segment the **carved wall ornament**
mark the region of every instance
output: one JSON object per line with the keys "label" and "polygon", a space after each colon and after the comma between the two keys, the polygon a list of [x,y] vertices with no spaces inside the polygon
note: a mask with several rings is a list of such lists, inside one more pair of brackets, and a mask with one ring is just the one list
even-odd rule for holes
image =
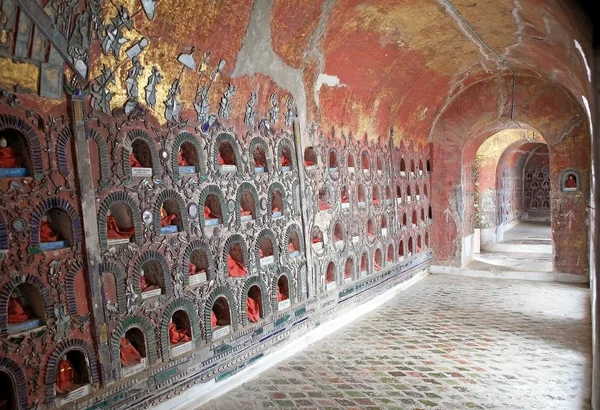
{"label": "carved wall ornament", "polygon": [[288,98],[286,101],[285,123],[285,124],[288,128],[292,125],[294,117],[295,117],[294,110],[294,103],[292,98]]}
{"label": "carved wall ornament", "polygon": [[163,78],[158,69],[155,65],[152,69],[152,72],[148,78],[147,84],[145,87],[145,98],[146,104],[153,108],[155,107],[156,103],[156,85],[161,83],[161,81]]}
{"label": "carved wall ornament", "polygon": [[117,83],[115,81],[114,75],[110,68],[103,66],[101,73],[94,81],[91,85],[91,89],[90,91],[92,99],[91,100],[92,108],[97,111],[101,111],[105,113],[110,113],[110,103],[114,95],[115,94],[108,90],[108,85]]}
{"label": "carved wall ornament", "polygon": [[272,93],[270,97],[270,101],[271,107],[269,111],[270,118],[270,122],[274,124],[278,123],[279,117],[279,109],[280,111],[278,97],[276,93]]}
{"label": "carved wall ornament", "polygon": [[128,71],[126,82],[125,80],[128,99],[125,105],[125,111],[128,115],[133,112],[138,104],[138,77],[143,73],[143,67],[136,56],[132,61],[132,67]]}
{"label": "carved wall ornament", "polygon": [[180,79],[178,78],[173,81],[173,82],[171,87],[168,92],[167,99],[165,102],[165,117],[167,121],[172,121],[176,122],[180,120],[179,119],[180,113],[185,103],[178,102],[177,97],[180,93]]}
{"label": "carved wall ornament", "polygon": [[231,84],[229,84],[221,99],[220,103],[219,116],[225,119],[229,119],[232,107],[232,100],[236,93],[236,87]]}
{"label": "carved wall ornament", "polygon": [[126,28],[130,30],[132,29],[132,20],[126,7],[122,6],[117,9],[117,15],[111,19],[111,22],[106,26],[104,36],[101,32],[102,45],[102,49],[105,54],[112,54],[114,58],[119,59],[121,46],[129,40],[124,37],[123,30]]}
{"label": "carved wall ornament", "polygon": [[257,95],[256,93],[251,93],[249,99],[247,103],[246,111],[245,112],[244,123],[249,126],[253,126],[255,121],[255,115],[254,106],[258,100]]}
{"label": "carved wall ornament", "polygon": [[194,102],[194,107],[197,114],[197,118],[198,122],[202,124],[208,120],[210,106],[208,102],[208,90],[206,87],[202,87],[197,91],[196,96],[196,102]]}

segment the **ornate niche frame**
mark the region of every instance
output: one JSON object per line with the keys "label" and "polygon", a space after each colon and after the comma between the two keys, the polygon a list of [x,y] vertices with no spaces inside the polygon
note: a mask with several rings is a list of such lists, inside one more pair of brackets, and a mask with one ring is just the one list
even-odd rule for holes
{"label": "ornate niche frame", "polygon": [[253,220],[255,224],[261,223],[261,219],[259,197],[256,188],[252,183],[248,182],[243,182],[239,187],[237,191],[236,198],[236,205],[235,214],[237,223],[242,224],[241,217],[242,196],[245,191],[248,191],[252,197],[254,203],[253,216]]}
{"label": "ornate niche frame", "polygon": [[32,126],[26,123],[25,120],[15,116],[4,114],[0,114],[0,132],[7,130],[12,129],[22,134],[27,143],[28,154],[31,161],[32,170],[34,174],[30,176],[36,179],[41,179],[44,172],[44,168],[41,144],[38,135]]}
{"label": "ornate niche frame", "polygon": [[240,297],[240,303],[239,303],[241,315],[242,327],[246,327],[250,324],[246,313],[247,309],[247,301],[248,293],[251,287],[255,285],[259,286],[261,292],[262,312],[262,319],[266,319],[271,313],[271,306],[270,293],[264,281],[258,276],[253,276],[246,279],[242,287]]}
{"label": "ornate niche frame", "polygon": [[241,249],[244,260],[244,265],[248,272],[246,276],[248,276],[252,274],[250,267],[252,266],[250,255],[247,244],[245,240],[242,235],[235,233],[228,237],[223,246],[221,254],[223,259],[223,263],[219,264],[221,272],[222,278],[226,279],[230,277],[229,272],[227,265],[227,259],[232,245],[236,242],[240,244]]}
{"label": "ornate niche frame", "polygon": [[179,210],[179,218],[181,219],[182,231],[177,233],[185,232],[189,232],[189,221],[187,208],[183,199],[179,193],[172,189],[166,189],[159,194],[154,206],[153,217],[155,232],[157,235],[161,235],[161,207],[166,200],[172,200],[176,202]]}
{"label": "ornate niche frame", "polygon": [[[303,232],[298,224],[294,222],[287,227],[284,236],[284,243],[282,244],[282,248],[286,247],[285,248],[284,254],[288,262],[292,262],[296,260],[302,260],[305,253],[305,245],[303,236]],[[291,258],[288,246],[292,233],[294,231],[297,235],[299,243],[299,254],[296,258]]]}
{"label": "ornate niche frame", "polygon": [[288,137],[283,137],[279,142],[277,146],[277,165],[278,163],[277,169],[282,175],[286,175],[289,173],[283,171],[282,166],[282,162],[281,160],[283,156],[283,152],[284,148],[288,148],[290,157],[291,157],[290,170],[289,174],[294,175],[296,174],[296,169],[297,169],[295,149],[293,144]]}
{"label": "ornate niche frame", "polygon": [[[16,403],[16,410],[29,410],[27,383],[23,370],[18,364],[9,358],[0,356],[0,371],[2,371],[10,377],[12,382],[13,392]],[[7,386],[3,386],[5,389]]]}
{"label": "ornate niche frame", "polygon": [[[129,195],[124,192],[113,192],[106,197],[101,203],[98,214],[98,229],[100,244],[102,250],[107,250],[108,246],[107,229],[107,214],[108,212],[114,204],[121,202],[128,206],[132,214],[135,232],[134,235],[136,244],[141,245],[143,242],[143,229],[141,211],[138,205]],[[160,223],[160,209],[159,211],[159,225]]]}
{"label": "ornate niche frame", "polygon": [[84,266],[81,262],[77,262],[71,266],[65,277],[65,284],[67,300],[67,304],[69,315],[76,317],[80,316],[77,310],[77,305],[75,283],[77,274],[82,270]]}
{"label": "ornate niche frame", "polygon": [[40,249],[40,232],[41,218],[50,210],[55,208],[66,213],[70,218],[73,241],[69,246],[72,248],[81,244],[83,238],[81,221],[79,215],[69,201],[63,198],[49,198],[37,206],[31,217],[30,228],[30,249]]}
{"label": "ornate niche frame", "polygon": [[[235,136],[227,132],[220,132],[215,139],[214,144],[213,142],[212,157],[213,168],[217,178],[232,174],[238,176],[242,176],[244,172],[244,163],[241,154],[241,150]],[[219,165],[220,146],[224,142],[229,143],[232,149],[235,160],[236,172],[221,172]]]}
{"label": "ornate niche frame", "polygon": [[239,310],[234,296],[230,289],[226,286],[221,286],[220,288],[214,289],[205,302],[203,322],[204,322],[205,338],[208,343],[213,341],[212,335],[211,314],[213,305],[220,297],[224,297],[228,302],[230,313],[230,325],[232,329],[232,332],[236,332],[238,328],[239,318]]}
{"label": "ornate niche frame", "polygon": [[[561,192],[567,194],[578,193],[582,191],[582,180],[580,172],[577,169],[569,168],[562,171],[560,175],[559,182],[559,187]],[[574,188],[567,188],[566,185],[570,175],[573,175],[577,186]]]}
{"label": "ornate niche frame", "polygon": [[269,219],[272,220],[273,218],[273,195],[275,191],[278,191],[281,197],[281,207],[282,205],[281,213],[283,218],[286,218],[288,216],[287,201],[285,189],[281,183],[277,182],[273,182],[269,187],[267,197],[267,211],[269,215]]}
{"label": "ornate niche frame", "polygon": [[[265,228],[257,235],[255,240],[254,249],[255,265],[258,270],[263,270],[267,271],[278,267],[280,259],[279,251],[280,247],[276,237],[273,231],[269,228]],[[273,250],[273,262],[263,267],[260,262],[260,257],[261,241],[264,237],[268,237],[271,242]]]}
{"label": "ornate niche frame", "polygon": [[[157,344],[155,338],[154,330],[149,320],[142,316],[134,316],[124,319],[114,330],[111,339],[111,345],[113,357],[119,357],[120,347],[120,341],[130,329],[136,328],[140,330],[144,335],[146,353],[146,357],[148,360],[148,366],[155,364],[158,358],[157,351]],[[121,370],[121,364],[120,360],[114,360],[114,368],[120,380]]]}
{"label": "ornate niche frame", "polygon": [[153,177],[157,178],[160,177],[160,161],[158,151],[153,139],[144,131],[139,129],[135,129],[127,133],[122,150],[122,165],[125,181],[126,184],[130,183],[133,178],[131,173],[132,173],[129,156],[132,152],[134,142],[139,139],[143,141],[147,145],[151,155],[152,163]]}
{"label": "ornate niche frame", "polygon": [[[341,275],[342,279],[342,284],[346,284],[350,282],[355,281],[358,277],[358,259],[356,253],[353,251],[348,251],[341,259],[343,262],[343,266]],[[347,279],[345,275],[346,263],[347,265],[349,259],[352,263],[352,269],[350,279],[347,283]]]}
{"label": "ornate niche frame", "polygon": [[207,242],[198,239],[191,242],[185,249],[183,257],[182,274],[184,286],[189,286],[189,277],[188,266],[191,261],[191,257],[194,252],[198,250],[203,251],[206,257],[208,265],[208,269],[206,273],[208,282],[213,279],[215,279],[216,273],[217,275],[215,261],[211,250]]}
{"label": "ornate niche frame", "polygon": [[216,196],[219,202],[221,209],[221,217],[222,219],[221,224],[226,225],[229,219],[228,208],[221,190],[217,185],[209,185],[202,191],[199,197],[198,203],[199,211],[199,222],[203,230],[205,227],[205,221],[203,209],[204,209],[205,203],[208,196],[212,194]]}
{"label": "ornate niche frame", "polygon": [[169,325],[175,312],[182,310],[187,314],[190,321],[190,329],[192,333],[191,338],[195,350],[199,347],[202,341],[202,337],[200,327],[200,318],[196,310],[196,307],[193,302],[185,298],[178,298],[169,303],[162,316],[160,333],[161,337],[161,346],[163,362],[171,359],[169,335]]}
{"label": "ornate niche frame", "polygon": [[173,287],[170,269],[165,257],[159,251],[149,250],[145,252],[135,261],[134,266],[133,278],[134,282],[134,291],[141,297],[141,293],[142,293],[140,285],[141,273],[145,264],[150,261],[156,261],[160,264],[163,276],[165,296],[171,296],[173,293]]}
{"label": "ornate niche frame", "polygon": [[173,179],[177,181],[181,178],[179,170],[178,154],[181,147],[184,143],[190,143],[195,148],[197,159],[197,166],[196,173],[191,175],[198,176],[202,179],[206,178],[207,173],[206,160],[202,146],[197,137],[186,131],[180,132],[174,142],[171,155],[171,164],[173,175]]}
{"label": "ornate niche frame", "polygon": [[[124,269],[120,265],[115,262],[108,262],[104,261],[100,266],[100,272],[101,276],[108,274],[112,274],[114,278],[117,298],[117,309],[120,314],[124,314],[127,310],[126,281],[126,275]],[[106,294],[103,287],[102,290],[104,304],[106,307]]]}
{"label": "ornate niche frame", "polygon": [[[270,151],[266,142],[261,136],[255,136],[251,141],[249,145],[248,152],[249,161],[250,165],[250,173],[255,176],[265,175],[269,175],[273,171],[272,164],[272,157]],[[255,162],[254,155],[255,150],[260,147],[263,152],[265,156],[265,169],[264,173],[256,172],[256,166]]]}
{"label": "ornate niche frame", "polygon": [[279,305],[277,296],[278,284],[282,276],[284,276],[287,278],[289,298],[291,307],[297,302],[296,293],[296,288],[294,278],[292,271],[289,268],[283,267],[278,270],[277,274],[274,279],[271,286],[271,298],[272,310],[275,314],[279,312]]}

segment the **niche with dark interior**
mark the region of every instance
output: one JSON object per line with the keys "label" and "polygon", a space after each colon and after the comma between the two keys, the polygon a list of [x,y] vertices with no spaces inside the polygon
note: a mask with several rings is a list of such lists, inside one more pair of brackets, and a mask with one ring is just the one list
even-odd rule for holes
{"label": "niche with dark interior", "polygon": [[416,185],[416,200],[419,200],[420,198],[420,189],[419,185]]}
{"label": "niche with dark interior", "polygon": [[411,159],[410,164],[410,169],[411,175],[415,176],[415,164],[414,160]]}
{"label": "niche with dark interior", "polygon": [[363,151],[361,155],[361,166],[364,173],[367,174],[370,172],[370,163],[369,156],[367,152],[368,151]]}
{"label": "niche with dark interior", "polygon": [[[114,239],[110,238],[111,234],[107,231],[107,239],[109,244],[114,243],[120,243],[135,242],[135,228],[132,211],[131,210],[127,203],[119,201],[111,205],[110,210],[110,216],[112,216],[117,226],[117,231],[115,236],[121,236],[121,239],[115,237]],[[110,226],[108,222],[107,230],[109,230]],[[128,234],[130,238],[126,238]]]}
{"label": "niche with dark interior", "polygon": [[[67,394],[76,389],[90,383],[89,372],[88,365],[84,353],[78,350],[69,350],[62,355],[58,362],[58,365],[56,371],[56,392],[59,396]],[[61,387],[65,386],[70,388],[61,391]],[[64,373],[61,376],[61,371]]]}
{"label": "niche with dark interior", "polygon": [[264,318],[263,306],[262,299],[262,294],[259,285],[252,285],[248,291],[247,298],[254,301],[258,310],[258,318],[253,317],[251,309],[249,309],[247,304],[247,310],[248,318],[250,322],[258,322],[258,320]]}
{"label": "niche with dark interior", "polygon": [[404,158],[401,158],[400,163],[400,172],[401,176],[406,176],[406,164]]}
{"label": "niche with dark interior", "polygon": [[429,206],[428,211],[429,220],[431,221],[432,219],[432,208],[433,207]]}
{"label": "niche with dark interior", "polygon": [[404,227],[406,227],[407,223],[407,215],[405,211],[403,214],[402,221],[403,228]]}
{"label": "niche with dark interior", "polygon": [[388,186],[386,188],[386,204],[389,205],[392,203],[392,197],[391,188],[392,187]]}
{"label": "niche with dark interior", "polygon": [[409,202],[411,201],[412,197],[411,185],[407,186],[406,195],[406,201]]}
{"label": "niche with dark interior", "polygon": [[231,317],[230,308],[229,304],[227,300],[224,296],[220,296],[213,304],[212,311],[216,318],[216,326],[213,326],[213,331],[218,328],[222,326],[229,326],[231,323]]}
{"label": "niche with dark interior", "polygon": [[347,164],[348,170],[351,174],[352,173],[355,171],[355,162],[354,155],[350,153],[347,158]]}
{"label": "niche with dark interior", "polygon": [[255,173],[264,173],[268,172],[268,168],[265,150],[261,144],[257,144],[254,149],[253,156]]}
{"label": "niche with dark interior", "polygon": [[251,220],[256,220],[255,209],[255,202],[254,197],[250,190],[245,190],[241,192],[240,203],[240,221],[245,222]]}
{"label": "niche with dark interior", "polygon": [[126,332],[124,336],[140,355],[143,361],[147,357],[146,352],[146,343],[144,334],[138,327],[133,327]]}
{"label": "niche with dark interior", "polygon": [[426,161],[426,170],[428,174],[431,172],[431,168],[430,161],[428,158]]}
{"label": "niche with dark interior", "polygon": [[415,209],[412,214],[412,224],[413,226],[417,225],[418,222],[417,213]]}
{"label": "niche with dark interior", "polygon": [[[219,146],[219,165],[224,166],[222,165],[229,166],[237,166],[237,161],[234,149],[229,141],[223,140]],[[235,170],[232,167],[231,170]]]}
{"label": "niche with dark interior", "polygon": [[311,240],[313,249],[318,253],[322,253],[324,245],[323,240],[323,234],[321,230],[318,226],[314,226],[311,231]]}
{"label": "niche with dark interior", "polygon": [[387,235],[388,232],[387,227],[388,229],[387,217],[384,215],[382,215],[381,224],[381,232],[383,236]]}
{"label": "niche with dark interior", "polygon": [[[133,141],[131,149],[131,152],[139,164],[133,164],[133,159],[130,155],[131,168],[145,168],[149,171],[148,174],[152,175],[152,169],[153,165],[152,160],[152,153],[150,148],[146,142],[139,138]],[[139,174],[132,170],[133,176],[137,176]]]}
{"label": "niche with dark interior", "polygon": [[[29,147],[26,138],[21,132],[14,129],[5,129],[0,132],[0,157],[0,177],[21,177],[33,175],[31,157]],[[6,143],[5,147],[1,146]]]}
{"label": "niche with dark interior", "polygon": [[[201,275],[201,277],[197,280],[202,281],[206,280],[207,281],[211,279],[209,269],[209,263],[207,255],[204,249],[195,249],[190,256],[190,262],[194,267],[187,267],[190,269],[188,271],[191,276]],[[189,272],[193,269],[194,273]]]}
{"label": "niche with dark interior", "polygon": [[347,282],[351,281],[354,267],[354,262],[352,258],[347,258],[347,259],[344,266],[344,281]]}
{"label": "niche with dark interior", "polygon": [[344,228],[341,222],[337,222],[334,227],[333,240],[334,238],[334,245],[338,250],[343,248],[344,246],[345,235]]}
{"label": "niche with dark interior", "polygon": [[359,208],[363,208],[366,207],[366,197],[365,188],[363,184],[359,184],[358,189],[358,206]]}
{"label": "niche with dark interior", "polygon": [[420,176],[421,175],[423,175],[423,162],[421,158],[419,161],[418,168]]}
{"label": "niche with dark interior", "polygon": [[375,269],[376,271],[380,271],[382,267],[382,253],[380,249],[376,249],[374,256],[374,263]]}
{"label": "niche with dark interior", "polygon": [[248,273],[246,264],[244,258],[244,254],[242,246],[239,242],[235,241],[230,246],[228,254],[236,263],[236,266],[234,267],[235,271],[232,272],[228,265],[229,276],[239,277],[244,276]]}
{"label": "niche with dark interior", "polygon": [[398,247],[398,253],[399,261],[402,261],[404,258],[404,244],[402,240],[400,240]]}
{"label": "niche with dark interior", "polygon": [[329,288],[330,283],[331,284],[335,284],[336,279],[335,276],[335,266],[334,262],[329,262],[327,266],[326,273],[326,282]]}
{"label": "niche with dark interior", "polygon": [[7,329],[9,334],[14,334],[33,329],[43,326],[46,322],[46,309],[44,300],[37,287],[30,283],[22,283],[15,288],[9,297],[8,306]]}
{"label": "niche with dark interior", "polygon": [[377,186],[373,186],[372,189],[372,201],[373,205],[379,205],[379,189]]}
{"label": "niche with dark interior", "polygon": [[273,244],[269,236],[265,235],[260,239],[260,250],[259,254],[260,260],[260,265],[265,266],[273,263],[274,261],[273,254],[274,256],[273,249]]}
{"label": "niche with dark interior", "polygon": [[171,346],[186,343],[189,341],[187,340],[180,340],[180,337],[187,336],[187,338],[192,339],[194,335],[192,334],[191,325],[190,321],[189,316],[186,311],[182,310],[178,310],[172,314],[171,322],[175,325],[175,331],[177,334],[170,338],[170,342]]}
{"label": "niche with dark interior", "polygon": [[147,297],[157,296],[165,293],[164,273],[161,265],[159,261],[153,259],[147,261],[143,266],[142,270],[143,270],[140,280],[140,286],[142,294],[142,298]]}
{"label": "niche with dark interior", "polygon": [[383,161],[380,155],[378,155],[376,161],[376,165],[378,174],[381,175],[383,172]]}
{"label": "niche with dark interior", "polygon": [[204,204],[204,212],[205,226],[211,226],[221,224],[223,223],[221,204],[217,195],[213,193],[207,195]]}
{"label": "niche with dark interior", "polygon": [[298,233],[294,230],[292,230],[289,235],[288,248],[288,253],[290,258],[294,258],[299,256],[300,252],[301,246]]}
{"label": "niche with dark interior", "polygon": [[389,244],[387,250],[387,262],[389,263],[393,263],[394,259],[394,252],[393,245],[391,244]]}
{"label": "niche with dark interior", "polygon": [[367,274],[368,272],[368,261],[367,254],[366,252],[362,254],[361,259],[360,266],[361,276],[363,276]]}
{"label": "niche with dark interior", "polygon": [[284,172],[290,172],[292,169],[292,154],[290,149],[287,145],[283,145],[282,148],[282,158],[280,159],[281,163],[281,170]]}
{"label": "niche with dark interior", "polygon": [[280,302],[284,300],[289,300],[290,295],[289,294],[289,284],[287,275],[281,275],[278,280],[277,289],[278,287],[278,301]]}
{"label": "niche with dark interior", "polygon": [[417,253],[420,253],[422,250],[422,240],[420,234],[417,238]]}
{"label": "niche with dark interior", "polygon": [[0,391],[0,410],[19,410],[18,400],[15,388],[12,377],[8,373],[4,371],[0,370],[0,382],[3,387]]}
{"label": "niche with dark interior", "polygon": [[423,189],[424,191],[424,195],[427,199],[428,195],[428,189],[427,184],[425,184]]}
{"label": "niche with dark interior", "polygon": [[411,236],[408,241],[408,246],[407,253],[408,251],[408,256],[411,256],[413,252],[413,241]]}
{"label": "niche with dark interior", "polygon": [[367,229],[368,237],[370,238],[374,238],[376,234],[375,226],[372,218],[369,218],[367,224]]}
{"label": "niche with dark interior", "polygon": [[281,191],[279,189],[275,189],[272,193],[272,199],[271,206],[272,218],[277,218],[282,216],[283,214],[283,199]]}
{"label": "niche with dark interior", "polygon": [[193,174],[197,173],[200,169],[200,165],[199,156],[194,145],[190,141],[185,141],[180,146],[178,155],[180,155],[179,162],[179,170],[180,174]]}
{"label": "niche with dark interior", "polygon": [[421,210],[421,221],[424,222],[425,222],[425,211],[423,207]]}
{"label": "niche with dark interior", "polygon": [[343,185],[341,191],[341,198],[342,209],[344,210],[348,210],[350,209],[349,194],[348,189],[346,185]]}
{"label": "niche with dark interior", "polygon": [[40,245],[43,250],[49,250],[69,247],[73,243],[72,222],[67,212],[57,208],[53,208],[48,210],[45,216],[48,224],[44,224],[44,218],[42,218],[42,222],[40,228]]}
{"label": "niche with dark interior", "polygon": [[396,198],[397,202],[401,202],[402,200],[402,190],[400,185],[397,185],[396,188]]}
{"label": "niche with dark interior", "polygon": [[322,187],[324,188],[319,189],[318,195],[318,199],[319,209],[322,211],[330,209],[330,198],[329,191],[326,187]]}
{"label": "niche with dark interior", "polygon": [[166,234],[175,233],[183,231],[181,215],[180,212],[179,207],[176,201],[172,199],[166,199],[162,205],[161,210],[161,234],[165,235]]}
{"label": "niche with dark interior", "polygon": [[336,151],[332,150],[329,153],[329,171],[332,172],[337,172],[338,164]]}
{"label": "niche with dark interior", "polygon": [[304,152],[304,164],[307,169],[312,169],[316,168],[318,159],[317,160],[317,156],[316,152],[313,147],[307,147]]}

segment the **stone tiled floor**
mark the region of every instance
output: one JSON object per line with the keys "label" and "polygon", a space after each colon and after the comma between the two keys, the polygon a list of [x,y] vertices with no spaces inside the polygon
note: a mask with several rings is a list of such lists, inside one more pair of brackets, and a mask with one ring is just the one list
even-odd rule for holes
{"label": "stone tiled floor", "polygon": [[586,286],[549,283],[434,275],[426,278],[385,305],[238,388],[203,406],[201,410],[284,408],[323,409],[588,409],[591,359],[588,290]]}

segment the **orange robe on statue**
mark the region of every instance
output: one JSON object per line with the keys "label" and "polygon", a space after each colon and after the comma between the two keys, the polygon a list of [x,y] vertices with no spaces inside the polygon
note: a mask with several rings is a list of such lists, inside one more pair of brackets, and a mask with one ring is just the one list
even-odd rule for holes
{"label": "orange robe on statue", "polygon": [[72,364],[70,360],[66,359],[61,360],[59,364],[59,371],[57,380],[56,385],[56,389],[60,394],[68,393],[76,389],[80,386],[74,382],[76,376],[76,372],[73,368]]}
{"label": "orange robe on statue", "polygon": [[0,148],[0,168],[17,168],[22,167],[24,163],[24,159],[19,155],[13,147],[6,147],[4,148]]}
{"label": "orange robe on statue", "polygon": [[312,166],[316,164],[312,161],[306,160],[304,162],[305,166]]}
{"label": "orange robe on statue", "polygon": [[146,278],[145,275],[142,275],[140,279],[140,283],[141,291],[144,292],[151,291],[159,288],[157,287],[159,286],[153,285],[148,283]]}
{"label": "orange robe on statue", "polygon": [[330,208],[329,204],[326,203],[326,202],[319,200],[319,206],[320,210],[326,210]]}
{"label": "orange robe on statue", "polygon": [[8,324],[18,323],[22,323],[30,319],[30,315],[27,313],[18,299],[10,297],[8,304]]}
{"label": "orange robe on statue", "polygon": [[212,310],[211,313],[211,327],[213,328],[217,326],[217,318],[214,312]]}
{"label": "orange robe on statue", "polygon": [[228,255],[228,259],[227,261],[229,273],[230,276],[235,277],[241,277],[247,275],[248,272],[244,265],[240,262],[235,259],[230,255]]}
{"label": "orange robe on statue", "polygon": [[172,225],[173,220],[177,219],[177,214],[167,214],[166,210],[163,209],[165,208],[161,208],[161,226],[164,227],[170,225]]}
{"label": "orange robe on statue", "polygon": [[255,163],[255,167],[262,167],[262,168],[266,167],[266,162],[262,160],[258,160],[256,159],[254,161]]}
{"label": "orange robe on statue", "polygon": [[292,242],[291,242],[289,243],[288,244],[288,251],[291,253],[295,252],[297,250]]}
{"label": "orange robe on statue", "polygon": [[375,267],[375,270],[379,271],[380,269],[381,271],[381,266],[376,262],[374,263]]}
{"label": "orange robe on statue", "polygon": [[[219,154],[218,159],[218,164],[221,165],[226,165],[225,161],[222,157],[221,154]],[[227,165],[229,165],[228,163]]]}
{"label": "orange robe on statue", "polygon": [[120,341],[120,359],[122,366],[127,367],[133,366],[141,363],[141,355],[129,341],[126,337],[122,337]]}
{"label": "orange robe on statue", "polygon": [[143,167],[139,161],[137,159],[133,153],[130,153],[130,158],[129,156],[130,162],[130,166],[133,167],[137,168],[138,167]]}
{"label": "orange robe on statue", "polygon": [[242,208],[241,207],[240,215],[243,216],[251,216],[252,214],[252,212],[251,211],[247,211]]}
{"label": "orange robe on statue", "polygon": [[277,290],[277,298],[278,302],[285,300],[287,300],[287,298],[284,294],[280,292],[280,289],[278,285]]}
{"label": "orange robe on statue", "polygon": [[258,303],[253,299],[249,297],[247,297],[247,313],[248,319],[249,321],[254,323],[258,322],[260,318],[259,307]]}
{"label": "orange robe on statue", "polygon": [[108,216],[107,221],[107,239],[127,239],[131,237],[135,232],[135,228],[119,228],[114,217],[112,216]]}
{"label": "orange robe on statue", "polygon": [[279,208],[275,207],[272,209],[272,212],[273,214],[277,212],[280,212]]}
{"label": "orange robe on statue", "polygon": [[210,209],[206,206],[204,206],[204,218],[207,219],[213,219],[218,217],[212,213]]}
{"label": "orange robe on statue", "polygon": [[320,243],[321,243],[321,239],[317,237],[315,238],[313,238],[312,241],[313,244]]}
{"label": "orange robe on statue", "polygon": [[185,329],[177,329],[175,323],[171,322],[169,325],[169,338],[171,344],[177,344],[183,342],[189,342],[191,339],[189,332],[189,330]]}
{"label": "orange robe on statue", "polygon": [[178,153],[178,165],[181,166],[189,166],[189,165],[183,156],[183,151],[180,149]]}
{"label": "orange robe on statue", "polygon": [[575,180],[571,177],[572,178],[568,178],[565,184],[565,188],[577,188],[577,184]]}
{"label": "orange robe on statue", "polygon": [[41,242],[53,242],[57,241],[62,240],[62,238],[60,234],[54,231],[51,227],[49,222],[47,221],[42,221],[40,227],[40,238]]}
{"label": "orange robe on statue", "polygon": [[282,166],[290,166],[290,161],[284,156],[282,156]]}

